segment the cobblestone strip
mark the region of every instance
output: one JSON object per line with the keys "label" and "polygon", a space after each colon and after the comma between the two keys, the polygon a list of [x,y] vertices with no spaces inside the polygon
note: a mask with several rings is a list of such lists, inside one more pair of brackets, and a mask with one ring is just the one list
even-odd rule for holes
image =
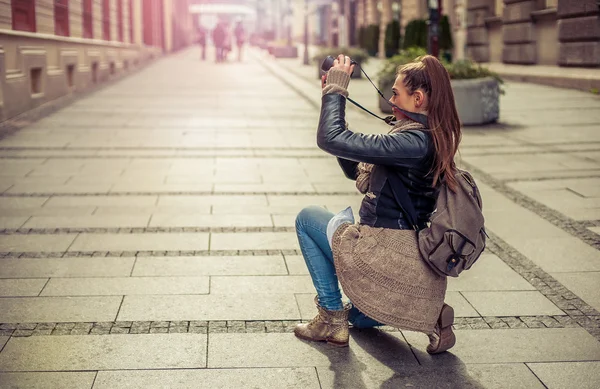
{"label": "cobblestone strip", "polygon": [[[136,321],[47,323],[0,323],[0,336],[24,337],[46,335],[98,335],[121,334],[184,333],[291,333],[300,320],[284,320],[250,321],[237,320],[233,321]],[[481,317],[455,318],[454,330],[495,329],[553,328],[570,328],[581,327],[580,323],[565,315],[561,316],[537,316]],[[594,316],[589,319],[596,327],[600,327],[600,316]],[[379,329],[390,332],[396,332],[400,329],[388,326],[384,326]]]}
{"label": "cobblestone strip", "polygon": [[[172,150],[173,151],[209,151],[213,152],[228,151],[279,151],[283,150],[298,151],[308,151],[319,150],[315,147],[292,147],[288,148],[274,147],[218,147],[168,147],[148,146],[136,147],[112,146],[110,147],[0,147],[0,151],[27,151],[25,150],[46,151],[112,151],[116,150],[133,151],[145,150],[154,151]],[[213,158],[220,157],[220,155],[213,155]],[[95,158],[105,158],[98,156],[91,156]]]}
{"label": "cobblestone strip", "polygon": [[494,178],[490,175],[465,162],[461,162],[475,177],[507,197],[511,200],[538,215],[551,223],[583,241],[596,249],[600,250],[600,236],[587,228],[586,223],[580,222],[572,219],[534,200],[518,191],[511,188],[504,182]]}
{"label": "cobblestone strip", "polygon": [[86,257],[90,258],[101,257],[147,257],[151,256],[162,257],[185,256],[267,256],[290,255],[302,255],[300,250],[293,249],[281,250],[205,250],[193,251],[189,250],[169,251],[80,251],[58,252],[0,252],[0,260],[3,258],[63,258]]}
{"label": "cobblestone strip", "polygon": [[114,192],[116,193],[96,192],[80,193],[76,192],[70,193],[63,192],[59,193],[48,192],[28,193],[1,193],[0,197],[89,197],[93,196],[100,197],[142,196],[185,196],[193,195],[200,196],[233,196],[256,195],[287,196],[338,196],[357,195],[357,191],[329,192],[307,192],[303,191],[293,192],[259,191],[237,192],[201,191],[159,191],[157,192]]}
{"label": "cobblestone strip", "polygon": [[[558,307],[568,316],[555,316],[558,325],[547,316],[531,317],[524,321],[527,328],[543,328],[557,326],[565,327],[579,325],[585,329],[598,340],[600,340],[600,312],[593,308],[530,260],[494,234],[488,230],[490,236],[486,250],[496,255]],[[494,322],[497,326],[502,324]]]}
{"label": "cobblestone strip", "polygon": [[295,232],[295,227],[146,227],[142,228],[31,228],[9,229],[0,229],[0,235],[16,235],[39,234],[64,234],[87,233],[126,234],[141,233],[198,233],[202,232],[223,233],[239,233],[262,232]]}
{"label": "cobblestone strip", "polygon": [[[214,159],[215,155],[202,154],[170,155],[145,155],[141,154],[131,155],[120,155],[112,154],[114,155],[102,156],[103,157],[84,155],[66,155],[62,156],[48,155],[22,156],[12,156],[0,155],[0,159],[41,159],[39,158],[48,159],[121,159],[132,158],[155,159]],[[250,158],[279,158],[302,159],[330,159],[331,155],[317,155],[295,154],[290,153],[286,154],[279,154],[275,152],[271,154],[254,154],[250,155],[242,154],[219,154],[215,157],[222,158]]]}

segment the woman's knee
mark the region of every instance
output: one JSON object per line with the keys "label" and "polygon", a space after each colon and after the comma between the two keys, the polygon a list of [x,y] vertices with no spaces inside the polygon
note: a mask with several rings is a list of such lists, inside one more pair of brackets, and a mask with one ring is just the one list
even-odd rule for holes
{"label": "woman's knee", "polygon": [[295,225],[297,229],[301,229],[307,222],[315,219],[318,215],[324,211],[324,209],[318,206],[307,206],[300,211],[297,216],[295,221]]}

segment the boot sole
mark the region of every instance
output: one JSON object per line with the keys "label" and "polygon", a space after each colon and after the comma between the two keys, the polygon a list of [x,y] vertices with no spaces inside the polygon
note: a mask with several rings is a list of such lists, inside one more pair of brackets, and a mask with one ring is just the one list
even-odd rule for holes
{"label": "boot sole", "polygon": [[298,338],[306,341],[319,342],[324,342],[331,346],[343,348],[341,347],[347,347],[349,346],[349,342],[341,342],[343,343],[332,341],[333,340],[321,339],[316,339],[308,337],[303,336],[296,333],[293,334]]}
{"label": "boot sole", "polygon": [[440,313],[440,315],[438,319],[438,323],[440,327],[441,328],[445,328],[450,326],[453,325],[454,321],[454,310],[451,306],[444,304]]}
{"label": "boot sole", "polygon": [[452,326],[454,322],[454,310],[451,306],[444,304],[440,313],[438,320],[438,324],[441,329],[440,334],[440,340],[437,348],[433,349],[428,346],[426,351],[430,354],[436,354],[441,353],[446,351],[454,346],[456,342],[456,338],[454,332],[453,334]]}

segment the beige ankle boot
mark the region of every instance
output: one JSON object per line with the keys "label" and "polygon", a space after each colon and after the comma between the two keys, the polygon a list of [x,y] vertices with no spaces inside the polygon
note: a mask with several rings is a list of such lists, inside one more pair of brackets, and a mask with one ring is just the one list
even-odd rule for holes
{"label": "beige ankle boot", "polygon": [[429,335],[430,343],[426,349],[429,354],[436,354],[444,352],[451,348],[455,345],[456,339],[452,327],[454,320],[454,311],[452,307],[446,304],[444,304],[441,311],[433,333]]}
{"label": "beige ankle boot", "polygon": [[318,312],[317,316],[307,323],[299,324],[295,328],[294,332],[297,337],[305,340],[314,341],[324,341],[332,345],[340,347],[347,347],[349,342],[348,319],[348,313],[351,307],[349,304],[345,305],[343,310],[339,311],[330,311],[321,307],[318,302],[318,297],[315,297],[315,303],[317,306]]}

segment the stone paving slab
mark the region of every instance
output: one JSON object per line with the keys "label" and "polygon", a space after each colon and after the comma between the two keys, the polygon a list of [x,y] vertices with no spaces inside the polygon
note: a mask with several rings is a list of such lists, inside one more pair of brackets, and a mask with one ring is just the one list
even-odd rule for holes
{"label": "stone paving slab", "polygon": [[476,263],[468,272],[464,272],[460,277],[448,279],[448,291],[489,291],[496,290],[500,291],[517,290],[535,290],[535,288],[499,258],[496,255],[483,253]]}
{"label": "stone paving slab", "polygon": [[2,214],[5,216],[0,216],[0,229],[17,229],[23,225],[29,218],[30,217],[16,216],[9,216],[4,213],[2,210]]}
{"label": "stone paving slab", "polygon": [[[416,355],[422,365],[433,364],[437,365],[450,363],[456,358],[464,363],[504,363],[527,362],[560,362],[598,360],[600,356],[600,343],[582,328],[550,328],[546,329],[531,329],[459,330],[455,331],[457,343],[449,354],[449,358],[445,355],[431,356],[424,352]],[[429,340],[425,335],[413,332],[402,331],[402,333],[410,344],[417,350],[425,350]],[[389,333],[393,336],[401,336],[394,333]]]}
{"label": "stone paving slab", "polygon": [[482,195],[492,207],[484,207],[484,214],[488,228],[540,267],[547,272],[590,271],[600,271],[600,252],[587,244],[555,226],[534,213],[516,204],[487,185],[482,183],[477,183]]}
{"label": "stone paving slab", "polygon": [[48,279],[42,279],[0,279],[0,297],[37,296],[38,296],[48,281]]}
{"label": "stone paving slab", "polygon": [[230,204],[234,206],[246,205],[250,207],[252,205],[268,205],[266,195],[182,195],[178,196],[172,195],[160,195],[157,204],[158,207],[169,206],[188,206],[193,207],[197,205],[202,206],[208,204],[229,206]]}
{"label": "stone paving slab", "polygon": [[[137,233],[127,234],[95,234],[81,233],[77,238],[74,243],[70,246],[69,251],[165,251],[188,250],[208,250],[209,234],[205,233],[161,233],[141,234]],[[2,241],[0,235],[0,246]]]}
{"label": "stone paving slab", "polygon": [[281,256],[230,256],[212,257],[209,256],[205,257],[138,257],[132,275],[135,276],[190,276],[213,275],[282,275],[287,274],[285,264]]}
{"label": "stone paving slab", "polygon": [[270,215],[246,215],[242,214],[236,215],[207,215],[171,214],[155,213],[152,218],[149,224],[150,227],[251,227],[271,227],[273,224]]}
{"label": "stone paving slab", "polygon": [[58,185],[51,185],[37,183],[33,184],[16,184],[6,191],[6,193],[23,195],[45,193],[57,194],[90,193],[98,193],[103,194],[109,192],[113,184],[109,183],[72,184]]}
{"label": "stone paving slab", "polygon": [[12,209],[24,208],[39,207],[43,205],[49,200],[49,196],[42,196],[38,197],[0,197],[0,211],[4,212],[5,209],[11,210]]}
{"label": "stone paving slab", "polygon": [[250,207],[246,205],[230,204],[231,205],[219,204],[212,205],[212,214],[216,215],[225,214],[235,215],[240,214],[290,214],[296,215],[302,208],[296,205],[281,205],[277,206],[273,205],[253,205]]}
{"label": "stone paving slab", "polygon": [[11,338],[8,336],[0,336],[0,351],[2,350],[4,346],[8,341]]}
{"label": "stone paving slab", "polygon": [[117,258],[103,257],[97,257],[92,260],[89,258],[4,258],[0,259],[0,278],[36,278],[59,277],[110,277],[129,276],[132,270],[135,258],[131,258],[121,257]]}
{"label": "stone paving slab", "polygon": [[122,301],[122,296],[107,296],[103,297],[38,297],[16,298],[0,298],[0,322],[9,323],[52,322],[103,321],[111,321],[115,319]]}
{"label": "stone paving slab", "polygon": [[570,388],[587,389],[596,389],[600,387],[600,362],[594,361],[588,362],[567,362],[545,363],[528,363],[527,365],[544,383],[548,389],[566,389]]}
{"label": "stone paving slab", "polygon": [[286,275],[282,276],[211,276],[211,294],[256,294],[260,293],[273,294],[284,293],[282,294],[311,293],[316,292],[310,276],[299,276]]}
{"label": "stone paving slab", "polygon": [[299,249],[297,237],[295,233],[276,232],[270,233],[267,232],[263,233],[247,233],[243,234],[227,233],[211,233],[210,250],[229,250],[233,249],[240,250],[254,250]]}
{"label": "stone paving slab", "polygon": [[[32,207],[24,208],[4,209],[0,209],[0,212],[7,217],[24,217],[28,218],[34,216],[88,216],[93,214],[97,207],[75,206],[72,207]],[[16,228],[14,227],[3,227],[6,228]]]}
{"label": "stone paving slab", "polygon": [[181,207],[166,207],[144,206],[137,207],[133,206],[114,206],[116,207],[100,206],[95,208],[94,215],[133,215],[140,214],[149,215],[156,214],[165,215],[184,214],[191,217],[193,215],[207,215],[211,213],[211,204],[206,204],[202,205],[198,204],[192,208],[183,206]]}
{"label": "stone paving slab", "polygon": [[120,228],[147,227],[150,220],[150,215],[129,215],[125,216],[119,215],[112,215],[108,216],[100,215],[92,215],[90,216],[35,216],[30,218],[23,226],[23,228]]}
{"label": "stone paving slab", "polygon": [[49,199],[44,205],[44,207],[63,207],[84,206],[131,207],[155,206],[158,200],[158,195],[147,195],[145,196],[73,196],[55,196]]}
{"label": "stone paving slab", "polygon": [[308,182],[298,182],[294,183],[282,183],[248,184],[222,184],[218,183],[214,184],[214,192],[237,193],[267,192],[289,193],[302,192],[310,193],[316,192],[314,186]]}
{"label": "stone paving slab", "polygon": [[290,333],[242,334],[217,333],[209,335],[208,368],[249,367],[257,368],[266,367],[346,366],[351,363],[358,363],[367,366],[382,362],[398,368],[406,366],[417,366],[417,361],[406,343],[401,341],[393,342],[385,342],[385,346],[375,338],[372,342],[357,343],[354,336],[350,339],[350,348],[337,348],[319,343],[311,343],[300,340]]}
{"label": "stone paving slab", "polygon": [[298,214],[301,209],[299,209],[298,212],[291,213],[287,214],[276,214],[272,215],[273,222],[274,226],[279,227],[293,227],[295,226],[295,222]]}
{"label": "stone paving slab", "polygon": [[291,255],[285,255],[285,261],[290,275],[308,275],[309,273],[307,266],[303,257],[299,255],[295,256]]}
{"label": "stone paving slab", "polygon": [[96,376],[96,372],[20,372],[18,373],[0,373],[0,387],[6,388],[31,389],[90,389],[94,383]]}
{"label": "stone paving slab", "polygon": [[208,389],[245,388],[278,388],[301,389],[320,389],[319,379],[314,368],[310,367],[295,368],[243,369],[165,370],[113,371],[100,371],[94,383],[93,389],[133,388],[148,389],[189,389],[204,388]]}
{"label": "stone paving slab", "polygon": [[575,272],[571,273],[550,273],[555,278],[567,288],[578,296],[582,298],[584,301],[597,310],[600,311],[600,272]]}
{"label": "stone paving slab", "polygon": [[39,235],[31,234],[29,235],[12,235],[4,236],[0,235],[0,252],[27,252],[48,251],[61,252],[66,251],[76,238],[77,234],[49,235]]}
{"label": "stone paving slab", "polygon": [[538,291],[509,291],[505,292],[501,291],[485,292],[480,291],[476,292],[462,292],[462,294],[477,311],[483,316],[530,316],[553,315],[562,315],[565,313]]}
{"label": "stone paving slab", "polygon": [[300,320],[300,314],[293,294],[250,294],[218,295],[208,294],[210,295],[182,295],[160,296],[125,296],[117,319],[121,321],[185,320]]}
{"label": "stone paving slab", "polygon": [[109,278],[52,278],[44,289],[42,296],[103,296],[126,295],[182,295],[205,294],[209,294],[209,277],[113,277]]}
{"label": "stone paving slab", "polygon": [[[110,193],[138,193],[142,192],[146,193],[157,193],[190,192],[212,192],[215,185],[211,183],[193,184],[182,184],[146,183],[145,182],[133,182],[117,183],[110,187]],[[92,190],[87,192],[95,193]],[[137,173],[135,176],[138,177]]]}
{"label": "stone paving slab", "polygon": [[207,336],[202,334],[154,334],[150,335],[81,336],[45,336],[13,338],[0,354],[0,371],[8,372],[17,371],[67,371],[92,370],[137,369],[198,368],[206,367],[206,354]]}
{"label": "stone paving slab", "polygon": [[544,389],[544,386],[528,368],[525,364],[452,364],[445,366],[405,367],[392,369],[387,366],[375,365],[366,367],[357,363],[346,368],[334,366],[326,368],[322,367],[317,367],[321,387],[330,389],[347,388],[375,389],[384,388],[403,388],[408,387],[423,388],[500,389]]}

